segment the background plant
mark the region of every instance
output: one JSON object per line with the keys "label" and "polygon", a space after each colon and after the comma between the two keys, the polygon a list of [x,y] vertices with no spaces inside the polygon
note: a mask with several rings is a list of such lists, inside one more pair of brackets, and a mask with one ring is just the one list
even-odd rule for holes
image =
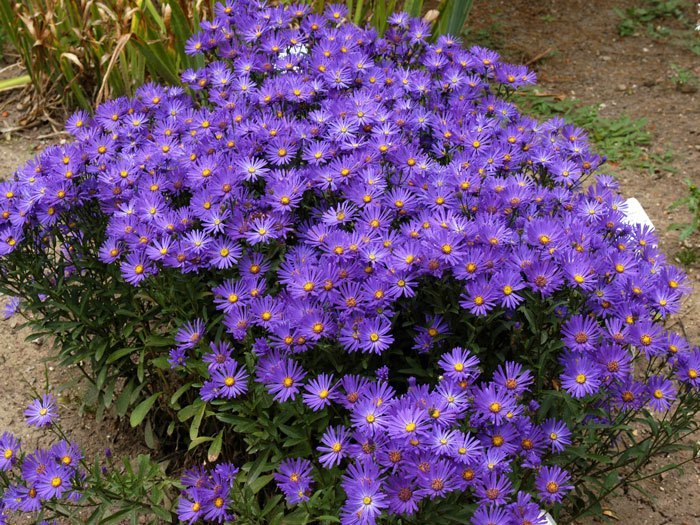
{"label": "background plant", "polygon": [[136,88],[150,78],[170,84],[178,83],[178,73],[183,67],[197,66],[197,61],[190,58],[184,53],[183,44],[193,31],[197,30],[204,14],[210,12],[211,3],[174,0],[129,0],[125,1],[109,0],[93,2],[66,0],[26,0],[19,2],[1,0],[0,5],[0,23],[3,33],[19,55],[37,96],[37,111],[55,108],[61,103],[66,107],[90,108],[110,97],[134,94]]}

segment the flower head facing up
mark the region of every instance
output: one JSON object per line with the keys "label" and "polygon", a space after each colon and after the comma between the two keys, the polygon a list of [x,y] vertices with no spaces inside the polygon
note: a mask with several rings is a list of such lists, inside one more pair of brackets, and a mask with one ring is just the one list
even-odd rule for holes
{"label": "flower head facing up", "polygon": [[10,470],[17,460],[20,449],[20,441],[14,436],[8,432],[4,432],[0,437],[0,471],[5,471]]}
{"label": "flower head facing up", "polygon": [[58,417],[57,404],[57,398],[52,394],[45,394],[41,399],[37,399],[32,401],[24,413],[27,423],[30,425],[38,427],[43,427],[51,425]]}

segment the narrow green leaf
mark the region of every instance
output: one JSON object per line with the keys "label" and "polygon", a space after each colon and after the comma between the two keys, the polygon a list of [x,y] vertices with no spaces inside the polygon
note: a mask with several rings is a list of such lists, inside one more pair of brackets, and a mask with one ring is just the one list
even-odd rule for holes
{"label": "narrow green leaf", "polygon": [[130,423],[131,427],[136,427],[141,423],[148,413],[157,399],[158,399],[162,392],[157,392],[141,402],[134,410],[131,414],[130,419]]}
{"label": "narrow green leaf", "polygon": [[0,92],[7,91],[14,89],[25,87],[31,83],[31,79],[29,75],[23,75],[14,77],[0,81]]}
{"label": "narrow green leaf", "polygon": [[209,448],[207,456],[208,461],[212,463],[217,460],[221,452],[222,447],[223,435],[224,430],[222,429],[217,435],[212,442]]}

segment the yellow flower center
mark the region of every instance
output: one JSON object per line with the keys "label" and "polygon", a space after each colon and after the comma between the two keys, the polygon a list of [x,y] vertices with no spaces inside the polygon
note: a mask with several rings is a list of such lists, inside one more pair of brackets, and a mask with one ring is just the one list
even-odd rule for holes
{"label": "yellow flower center", "polygon": [[230,376],[229,376],[225,378],[224,383],[227,387],[231,387],[235,385],[236,381],[234,377]]}
{"label": "yellow flower center", "polygon": [[576,376],[575,381],[579,384],[583,384],[586,382],[586,378],[587,379],[585,374],[584,374],[581,373]]}

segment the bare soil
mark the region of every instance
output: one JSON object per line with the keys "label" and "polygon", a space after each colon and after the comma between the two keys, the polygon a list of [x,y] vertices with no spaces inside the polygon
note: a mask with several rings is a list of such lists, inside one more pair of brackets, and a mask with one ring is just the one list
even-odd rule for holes
{"label": "bare soil", "polygon": [[[671,223],[690,219],[684,210],[669,211],[669,205],[685,193],[685,179],[700,185],[700,95],[696,92],[682,92],[672,81],[672,63],[700,77],[700,57],[689,50],[687,39],[651,36],[642,27],[635,35],[622,38],[618,33],[619,18],[613,9],[644,5],[644,0],[476,0],[468,26],[489,33],[508,61],[529,64],[537,71],[541,90],[599,106],[604,117],[627,115],[633,118],[646,118],[653,137],[650,153],[673,151],[670,167],[675,171],[658,170],[649,172],[611,165],[608,170],[619,178],[623,195],[640,201],[655,225],[664,251],[671,260],[681,248],[677,234],[669,229]],[[134,441],[119,432],[119,425],[111,419],[96,423],[92,414],[79,413],[81,389],[61,390],[61,385],[76,377],[76,370],[56,370],[47,358],[49,345],[24,342],[27,331],[18,329],[17,320],[0,321],[0,371],[2,375],[0,429],[11,431],[24,438],[27,448],[41,442],[41,433],[29,431],[23,422],[22,410],[35,391],[43,392],[48,387],[60,395],[61,419],[75,440],[87,446],[90,453],[98,453],[107,446],[126,452],[135,450]],[[622,524],[649,525],[700,525],[700,461],[696,459],[681,470],[650,478],[643,483],[645,494],[628,490],[609,498],[604,505],[614,520]],[[50,129],[41,127],[25,132],[2,133],[3,129],[15,127],[17,112],[4,116],[0,108],[0,179],[9,177],[16,167],[58,137],[37,138],[51,133]],[[693,344],[700,342],[700,317],[698,287],[700,265],[687,269],[696,291],[684,304],[682,313],[672,322],[676,331],[684,332]],[[689,0],[683,10],[690,21],[700,18],[695,1]],[[671,461],[677,462],[686,458],[678,456],[654,460],[649,472]],[[654,22],[677,29],[683,26],[677,20],[665,19]],[[591,525],[599,521],[584,519],[578,525]]]}

